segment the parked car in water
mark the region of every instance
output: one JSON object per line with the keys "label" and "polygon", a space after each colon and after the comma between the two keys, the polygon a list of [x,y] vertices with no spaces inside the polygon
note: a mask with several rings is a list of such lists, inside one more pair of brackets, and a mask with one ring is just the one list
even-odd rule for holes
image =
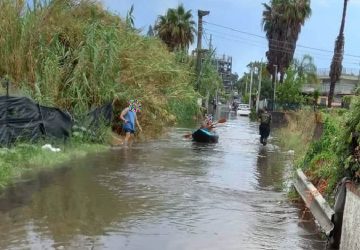
{"label": "parked car in water", "polygon": [[251,110],[248,104],[239,104],[237,111],[237,115],[244,116],[249,116],[251,112]]}

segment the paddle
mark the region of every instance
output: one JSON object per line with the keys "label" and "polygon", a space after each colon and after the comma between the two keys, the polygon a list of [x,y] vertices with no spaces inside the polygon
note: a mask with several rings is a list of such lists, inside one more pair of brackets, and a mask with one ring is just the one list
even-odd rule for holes
{"label": "paddle", "polygon": [[[213,127],[217,124],[221,123],[225,123],[227,121],[226,118],[222,118],[212,124],[212,128]],[[191,138],[192,137],[192,133],[190,133],[183,136],[185,138]]]}
{"label": "paddle", "polygon": [[188,134],[187,134],[183,136],[184,138],[189,139],[192,137],[192,133]]}
{"label": "paddle", "polygon": [[213,126],[220,123],[225,123],[227,121],[226,118],[222,118],[217,121],[213,123],[212,122],[212,126]]}

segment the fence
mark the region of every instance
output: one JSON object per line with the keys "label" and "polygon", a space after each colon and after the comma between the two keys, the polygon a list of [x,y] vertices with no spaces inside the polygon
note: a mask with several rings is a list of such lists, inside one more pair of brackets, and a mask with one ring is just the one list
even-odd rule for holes
{"label": "fence", "polygon": [[[342,75],[359,76],[360,70],[356,68],[343,68],[342,71]],[[325,68],[321,68],[317,70],[317,75],[320,76],[329,76],[330,70],[331,69]]]}

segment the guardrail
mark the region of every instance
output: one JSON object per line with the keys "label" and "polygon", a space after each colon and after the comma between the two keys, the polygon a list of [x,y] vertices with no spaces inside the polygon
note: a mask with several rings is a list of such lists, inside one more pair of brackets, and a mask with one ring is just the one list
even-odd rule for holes
{"label": "guardrail", "polygon": [[300,168],[296,173],[296,177],[294,183],[295,188],[302,198],[305,203],[306,207],[308,207],[318,223],[327,236],[334,229],[334,225],[331,220],[334,211],[325,200],[320,193],[314,186],[307,178]]}

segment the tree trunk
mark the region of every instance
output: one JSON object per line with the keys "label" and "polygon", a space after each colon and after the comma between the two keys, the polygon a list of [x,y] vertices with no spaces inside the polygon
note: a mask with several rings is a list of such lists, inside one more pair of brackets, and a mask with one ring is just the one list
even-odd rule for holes
{"label": "tree trunk", "polygon": [[337,38],[335,44],[334,53],[332,61],[329,75],[330,77],[330,88],[328,96],[328,107],[330,108],[332,105],[336,82],[338,81],[341,75],[342,68],[342,64],[344,49],[344,34],[343,36],[344,31],[347,5],[348,0],[344,0],[343,12],[340,30]]}
{"label": "tree trunk", "polygon": [[280,77],[279,82],[282,84],[284,80],[285,74],[285,72],[280,72]]}

